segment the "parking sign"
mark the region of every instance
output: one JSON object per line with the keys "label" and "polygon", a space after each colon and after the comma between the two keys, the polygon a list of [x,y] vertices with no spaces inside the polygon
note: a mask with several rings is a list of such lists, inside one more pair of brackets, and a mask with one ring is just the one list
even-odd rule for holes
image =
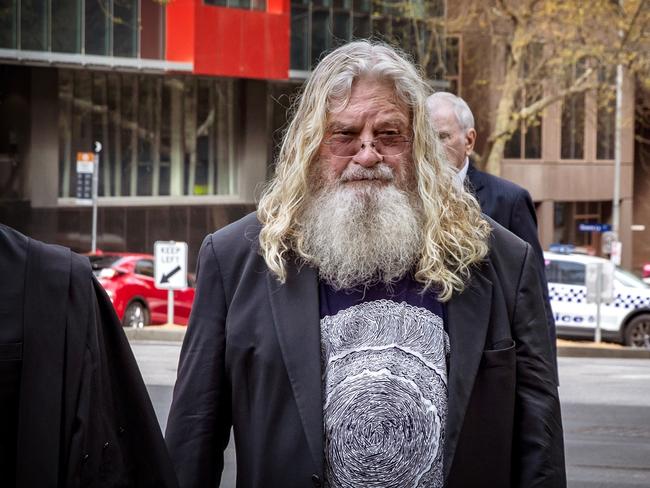
{"label": "parking sign", "polygon": [[154,266],[155,286],[158,288],[172,290],[187,288],[187,252],[188,248],[187,243],[174,241],[156,241],[154,245]]}

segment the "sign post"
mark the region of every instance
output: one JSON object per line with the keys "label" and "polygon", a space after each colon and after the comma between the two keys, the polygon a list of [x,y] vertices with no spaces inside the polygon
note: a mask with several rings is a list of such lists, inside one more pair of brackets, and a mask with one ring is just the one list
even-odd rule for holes
{"label": "sign post", "polygon": [[92,181],[92,229],[91,248],[91,252],[95,254],[97,247],[97,212],[98,190],[99,168],[100,153],[102,149],[102,145],[99,141],[95,141],[94,146],[94,169]]}
{"label": "sign post", "polygon": [[169,241],[156,241],[154,244],[154,268],[155,286],[160,289],[168,289],[167,318],[167,324],[174,324],[174,290],[187,288],[187,260],[188,248],[187,243],[183,242]]}
{"label": "sign post", "polygon": [[586,266],[586,273],[587,303],[596,303],[596,315],[595,339],[596,344],[601,342],[601,303],[611,303],[614,299],[614,264],[610,262],[598,262],[596,263],[588,263]]}

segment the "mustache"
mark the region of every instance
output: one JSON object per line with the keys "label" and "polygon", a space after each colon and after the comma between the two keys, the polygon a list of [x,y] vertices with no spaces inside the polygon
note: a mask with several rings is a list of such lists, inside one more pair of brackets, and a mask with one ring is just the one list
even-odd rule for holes
{"label": "mustache", "polygon": [[395,177],[393,169],[385,164],[380,163],[371,168],[367,168],[356,165],[350,165],[344,170],[339,179],[341,183],[353,181],[369,180],[392,181]]}

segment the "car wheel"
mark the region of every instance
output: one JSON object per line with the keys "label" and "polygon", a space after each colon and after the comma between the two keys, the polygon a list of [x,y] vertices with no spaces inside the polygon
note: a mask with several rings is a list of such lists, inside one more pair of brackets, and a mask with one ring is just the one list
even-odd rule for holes
{"label": "car wheel", "polygon": [[123,320],[122,322],[124,327],[137,328],[143,328],[144,326],[149,325],[149,314],[145,305],[139,301],[133,301],[128,306],[124,314]]}
{"label": "car wheel", "polygon": [[644,315],[640,315],[631,320],[626,327],[624,337],[626,346],[650,349],[650,315],[646,314]]}

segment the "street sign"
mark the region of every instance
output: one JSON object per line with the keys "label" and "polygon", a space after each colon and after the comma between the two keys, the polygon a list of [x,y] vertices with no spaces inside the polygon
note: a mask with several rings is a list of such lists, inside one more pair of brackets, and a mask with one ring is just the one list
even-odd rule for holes
{"label": "street sign", "polygon": [[604,232],[611,231],[611,224],[593,223],[580,223],[578,226],[578,230],[582,232]]}
{"label": "street sign", "polygon": [[611,303],[614,299],[614,273],[615,267],[612,262],[598,262],[596,263],[588,263],[586,266],[586,295],[587,303],[596,303],[596,314],[595,343],[601,343],[601,303]]}
{"label": "street sign", "polygon": [[95,172],[95,154],[92,152],[78,152],[76,166],[77,175],[76,198],[76,203],[80,205],[93,205],[93,176]]}
{"label": "street sign", "polygon": [[611,254],[612,243],[617,240],[617,236],[615,232],[611,231],[607,231],[602,233],[601,238],[601,250],[603,254]]}
{"label": "street sign", "polygon": [[155,286],[160,289],[174,290],[187,288],[187,260],[188,248],[187,243],[183,242],[169,241],[156,241],[154,245],[154,264]]}
{"label": "street sign", "polygon": [[615,241],[611,243],[611,248],[610,259],[613,264],[619,266],[621,265],[622,243],[621,241]]}
{"label": "street sign", "polygon": [[587,303],[598,303],[598,301],[609,303],[614,300],[614,271],[615,267],[613,263],[609,262],[600,262],[596,263],[588,263],[586,266],[586,281]]}

